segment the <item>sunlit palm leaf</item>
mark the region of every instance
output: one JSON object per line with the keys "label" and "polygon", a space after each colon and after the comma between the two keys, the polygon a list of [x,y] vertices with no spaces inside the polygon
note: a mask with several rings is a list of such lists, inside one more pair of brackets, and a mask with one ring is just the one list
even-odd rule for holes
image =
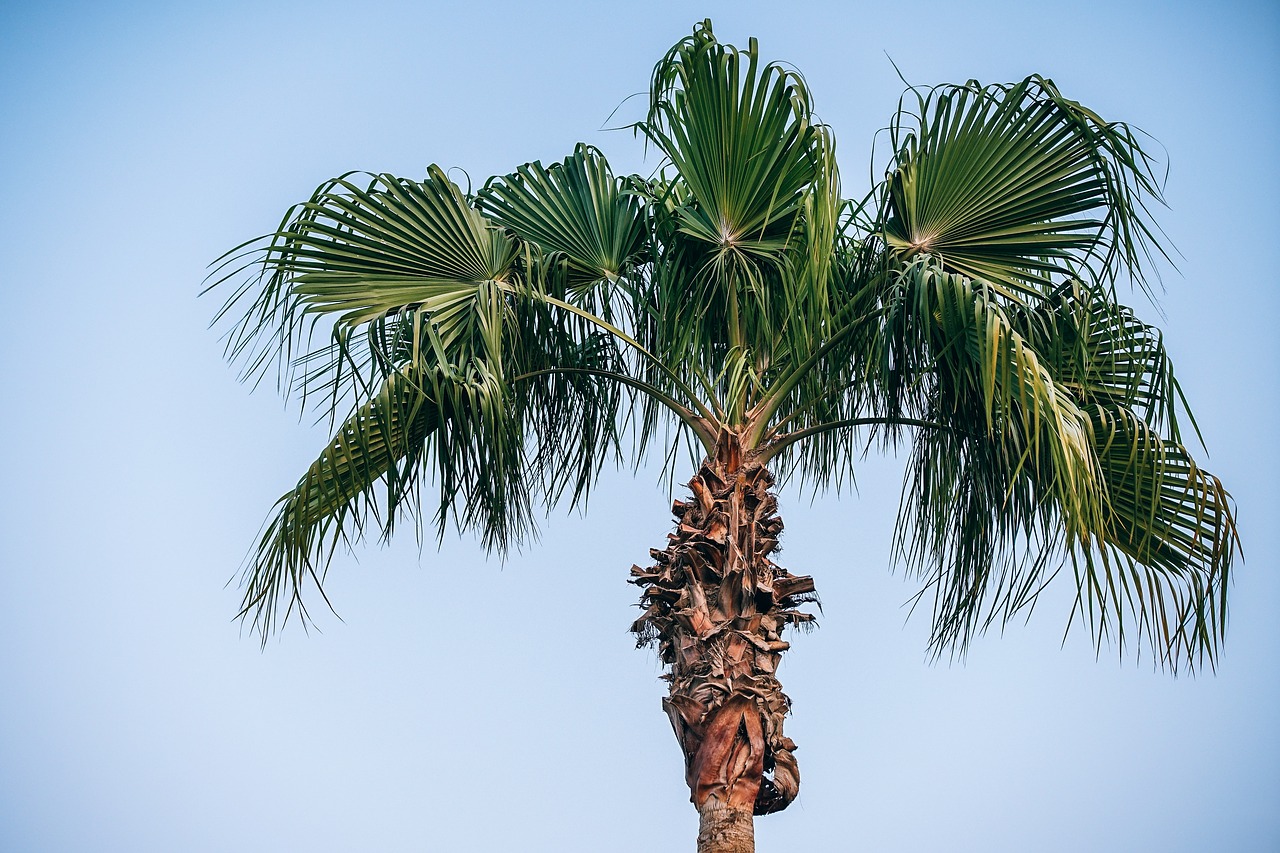
{"label": "sunlit palm leaf", "polygon": [[691,192],[693,203],[679,209],[683,231],[714,246],[765,254],[783,246],[802,202],[804,190],[818,177],[817,129],[812,125],[807,91],[798,75],[776,64],[760,65],[754,38],[745,51],[716,42],[708,22],[676,46],[655,69],[651,93],[652,103],[648,120],[639,127],[669,159]]}
{"label": "sunlit palm leaf", "polygon": [[617,278],[646,246],[644,205],[640,199],[623,191],[604,157],[595,149],[581,144],[562,162],[544,168],[540,162],[526,164],[507,177],[490,181],[479,196],[479,206],[501,224],[549,254],[563,255],[570,266],[570,285],[582,286]]}
{"label": "sunlit palm leaf", "polygon": [[901,108],[890,130],[896,158],[888,179],[885,238],[896,254],[906,259],[924,251],[942,257],[948,268],[1017,291],[1028,288],[1039,293],[1052,273],[1079,274],[1088,271],[1109,282],[1123,271],[1142,281],[1143,262],[1156,244],[1146,209],[1147,200],[1160,198],[1150,159],[1127,126],[1104,122],[1096,114],[1062,97],[1050,81],[1031,76],[1018,84],[948,86],[914,94],[918,115]]}

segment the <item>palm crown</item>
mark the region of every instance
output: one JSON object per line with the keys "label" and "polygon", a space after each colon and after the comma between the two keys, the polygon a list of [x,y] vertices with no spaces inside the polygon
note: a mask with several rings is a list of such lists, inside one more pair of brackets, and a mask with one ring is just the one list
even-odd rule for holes
{"label": "palm crown", "polygon": [[[211,278],[227,297],[228,351],[252,377],[277,368],[283,384],[333,417],[334,438],[274,509],[247,567],[243,614],[265,635],[293,612],[305,618],[304,586],[319,583],[336,545],[429,511],[436,525],[477,529],[487,548],[502,550],[531,533],[537,506],[584,502],[605,465],[662,438],[671,459],[682,439],[716,471],[768,470],[824,487],[849,476],[858,450],[851,430],[910,453],[898,529],[899,554],[932,597],[934,650],[962,649],[975,632],[1024,608],[1065,564],[1077,585],[1076,613],[1101,641],[1149,647],[1166,667],[1213,663],[1225,630],[1227,582],[1238,546],[1230,499],[1217,479],[1197,466],[1183,446],[1183,425],[1194,426],[1158,333],[1116,300],[1126,279],[1146,290],[1151,261],[1163,253],[1147,208],[1161,198],[1152,163],[1133,132],[1063,97],[1049,79],[908,91],[889,127],[884,179],[859,203],[843,199],[831,131],[815,119],[805,82],[797,73],[715,40],[708,21],[671,49],[654,70],[648,116],[634,127],[664,158],[653,175],[616,177],[600,151],[581,144],[559,164],[529,163],[466,194],[434,165],[422,181],[352,173],[323,184],[272,233],[225,255]],[[691,606],[640,569],[650,640],[677,630],[661,620]],[[755,591],[775,575],[766,546],[747,573]],[[773,601],[785,610],[805,600],[803,583]],[[764,765],[780,755],[780,724]]]}

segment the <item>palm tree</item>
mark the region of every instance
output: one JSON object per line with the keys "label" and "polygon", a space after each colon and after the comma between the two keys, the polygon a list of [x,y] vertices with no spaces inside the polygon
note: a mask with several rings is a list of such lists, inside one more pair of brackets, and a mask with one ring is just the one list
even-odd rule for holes
{"label": "palm tree", "polygon": [[558,164],[529,163],[467,194],[434,165],[423,180],[351,173],[327,182],[285,216],[278,230],[225,255],[210,278],[226,292],[227,351],[251,379],[276,370],[281,384],[332,418],[334,438],[275,508],[246,567],[242,615],[265,637],[291,617],[307,618],[304,589],[320,585],[335,549],[407,519],[480,532],[485,548],[503,553],[533,532],[536,507],[584,504],[603,469],[660,441],[671,465],[688,449],[697,466],[665,544],[631,572],[644,611],[631,629],[669,668],[665,706],[684,757],[685,778],[700,816],[699,851],[752,851],[754,815],[784,810],[799,790],[795,745],[782,731],[790,703],[776,676],[788,629],[812,625],[815,583],[772,562],[782,528],[773,491],[779,477],[823,490],[849,476],[860,447],[902,448],[909,457],[897,532],[897,553],[932,602],[932,652],[962,652],[974,635],[1023,611],[1059,573],[1075,580],[1074,613],[1098,641],[1141,653],[1169,670],[1214,663],[1224,636],[1229,569],[1239,548],[1231,501],[1218,479],[1198,467],[1182,444],[1182,425],[1195,426],[1158,333],[1116,300],[1126,280],[1148,293],[1149,267],[1164,254],[1148,209],[1161,198],[1152,162],[1131,130],[1063,97],[1049,79],[907,90],[889,127],[884,177],[859,203],[843,199],[830,129],[815,121],[805,81],[794,70],[760,62],[754,39],[745,50],[717,43],[708,20],[664,55],[653,72],[647,117],[634,127],[664,158],[652,176],[615,177],[601,152],[582,144]]}

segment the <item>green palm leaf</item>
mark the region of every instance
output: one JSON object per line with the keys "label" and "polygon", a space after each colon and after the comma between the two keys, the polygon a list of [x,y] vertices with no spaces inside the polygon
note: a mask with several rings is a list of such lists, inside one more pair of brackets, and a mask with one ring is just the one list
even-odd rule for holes
{"label": "green palm leaf", "polygon": [[761,66],[754,38],[745,51],[716,42],[708,21],[690,37],[677,44],[654,70],[649,119],[638,127],[666,155],[691,192],[690,202],[678,209],[683,232],[726,251],[767,254],[783,246],[802,203],[805,190],[818,177],[818,129],[812,123],[807,89],[799,76],[774,63]]}
{"label": "green palm leaf", "polygon": [[307,314],[338,313],[341,325],[356,326],[413,305],[447,320],[480,284],[508,279],[517,252],[515,245],[466,203],[459,189],[434,165],[426,181],[418,183],[377,175],[365,190],[341,178],[305,207],[290,231],[277,235],[265,261],[289,281],[289,292]]}
{"label": "green palm leaf", "polygon": [[569,265],[570,285],[576,288],[619,277],[646,247],[646,218],[642,200],[623,191],[620,182],[614,177],[605,158],[596,149],[580,144],[564,161],[545,168],[539,161],[519,167],[515,173],[489,182],[479,195],[479,206],[495,220],[546,253],[563,257]]}
{"label": "green palm leaf", "polygon": [[1226,629],[1226,592],[1239,543],[1230,498],[1218,479],[1197,466],[1181,445],[1162,440],[1144,421],[1126,409],[1097,406],[1090,411],[1094,445],[1106,491],[1107,524],[1094,541],[1081,543],[1076,555],[1079,607],[1096,635],[1114,634],[1122,648],[1126,641],[1125,612],[1137,623],[1139,644],[1144,640],[1157,650],[1163,664],[1175,669],[1184,661],[1192,666],[1215,659]]}
{"label": "green palm leaf", "polygon": [[1062,97],[1050,80],[1032,76],[1016,84],[947,86],[916,94],[918,114],[901,109],[890,129],[896,158],[886,183],[884,238],[893,254],[904,259],[923,252],[941,256],[949,269],[1017,291],[1041,292],[1052,274],[1078,275],[1088,270],[1101,281],[1113,281],[1122,270],[1142,282],[1143,263],[1153,246],[1160,251],[1147,216],[1146,199],[1161,199],[1150,159],[1127,126],[1105,122],[1094,113]]}
{"label": "green palm leaf", "polygon": [[899,551],[933,594],[935,651],[965,647],[974,632],[1010,617],[1033,602],[1060,558],[1069,557],[1076,567],[1079,607],[1099,643],[1111,636],[1126,644],[1126,623],[1137,622],[1136,643],[1152,647],[1163,665],[1213,663],[1225,626],[1225,586],[1238,544],[1230,499],[1217,479],[1198,468],[1180,444],[1165,440],[1130,405],[1158,424],[1171,409],[1175,384],[1157,336],[1127,311],[1082,290],[1065,288],[1037,311],[1003,303],[987,285],[939,269],[925,256],[899,276],[886,362],[903,375],[886,382],[906,394],[900,405],[931,425],[917,433],[898,532]]}
{"label": "green palm leaf", "polygon": [[[228,356],[245,364],[245,376],[257,377],[272,364],[278,365],[282,386],[288,387],[296,377],[304,401],[318,389],[335,404],[349,392],[361,403],[391,368],[422,351],[425,329],[438,344],[445,363],[461,367],[478,351],[496,359],[499,348],[493,318],[492,290],[509,286],[517,251],[515,244],[474,209],[438,167],[432,166],[422,183],[378,174],[362,187],[345,176],[323,183],[308,201],[291,208],[277,231],[232,251],[217,262],[210,287],[234,288],[215,321],[240,313],[227,336]],[[324,331],[318,345],[313,342],[317,329]]]}
{"label": "green palm leaf", "polygon": [[706,21],[668,53],[653,71],[649,116],[636,127],[664,154],[669,165],[655,181],[634,181],[635,191],[649,200],[656,246],[651,285],[640,297],[656,314],[651,347],[675,364],[691,365],[716,392],[730,421],[738,423],[763,394],[770,377],[812,342],[831,307],[827,292],[839,201],[839,179],[830,132],[814,121],[808,91],[801,76],[778,65],[761,63],[754,40],[745,50],[719,44]]}
{"label": "green palm leaf", "polygon": [[1018,324],[1024,334],[1036,341],[1037,349],[1050,364],[1060,384],[1068,388],[1084,404],[1126,408],[1142,418],[1154,431],[1163,432],[1175,441],[1181,440],[1177,412],[1184,412],[1195,426],[1158,330],[1136,318],[1132,310],[1109,299],[1107,295],[1073,280],[1056,289],[1055,293],[1035,307],[1019,314],[1026,319]]}
{"label": "green palm leaf", "polygon": [[426,437],[439,427],[439,409],[416,380],[408,374],[394,373],[371,400],[356,410],[342,425],[331,442],[290,492],[278,501],[247,567],[241,616],[248,616],[264,638],[293,612],[305,621],[307,612],[301,593],[309,580],[318,587],[338,541],[361,537],[367,513],[379,513],[374,487],[382,480],[387,488],[383,509],[389,524],[401,502],[412,496],[416,478],[413,462],[422,454]]}
{"label": "green palm leaf", "polygon": [[1085,537],[1102,527],[1104,494],[1089,441],[1089,420],[1070,393],[1058,384],[1028,339],[1021,334],[989,285],[946,271],[925,255],[899,275],[888,310],[888,340],[878,381],[900,397],[895,407],[935,426],[920,431],[914,443],[911,477],[900,515],[898,539],[903,558],[934,589],[934,648],[963,647],[975,631],[1001,614],[1006,619],[1034,597],[1050,554],[1059,542]]}
{"label": "green palm leaf", "polygon": [[301,606],[300,588],[320,578],[331,550],[375,520],[385,535],[406,511],[419,520],[421,486],[439,488],[434,521],[479,530],[486,547],[501,550],[532,532],[532,504],[584,501],[607,461],[621,461],[625,434],[639,457],[667,423],[678,427],[665,456],[671,463],[683,438],[711,458],[774,465],[820,488],[851,475],[858,453],[846,430],[865,426],[889,446],[910,440],[911,463],[899,518],[897,551],[933,597],[933,649],[963,649],[974,633],[1029,606],[1060,565],[1071,562],[1079,585],[1076,605],[1096,636],[1153,647],[1164,665],[1213,663],[1225,624],[1225,588],[1238,546],[1230,497],[1182,447],[1178,420],[1192,420],[1158,332],[1116,301],[1116,281],[1126,274],[1145,287],[1145,264],[1161,249],[1146,206],[1161,197],[1152,161],[1127,125],[1106,122],[1038,76],[1008,85],[945,86],[905,96],[889,129],[893,156],[885,178],[860,204],[842,200],[831,132],[815,120],[807,86],[798,73],[716,40],[708,20],[672,48],[654,68],[647,117],[635,127],[665,158],[654,175],[617,178],[599,150],[580,144],[561,163],[523,165],[469,197],[433,165],[423,181],[350,174],[325,183],[270,234],[224,255],[211,278],[231,293],[219,316],[232,320],[226,348],[252,378],[277,365],[281,383],[337,421],[334,440],[276,509],[251,560],[243,614],[265,632]]}

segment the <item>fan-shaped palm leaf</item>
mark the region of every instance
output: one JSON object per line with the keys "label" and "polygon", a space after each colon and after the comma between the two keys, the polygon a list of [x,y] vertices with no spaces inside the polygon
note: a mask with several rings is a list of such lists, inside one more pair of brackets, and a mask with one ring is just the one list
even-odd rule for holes
{"label": "fan-shaped palm leaf", "polygon": [[885,238],[894,255],[907,259],[922,251],[940,256],[950,269],[1017,291],[1041,292],[1052,273],[1079,275],[1088,270],[1100,280],[1112,281],[1122,270],[1142,282],[1143,261],[1156,243],[1147,214],[1147,198],[1160,199],[1151,161],[1127,126],[1105,122],[1094,113],[1062,97],[1051,81],[1032,76],[1016,84],[944,86],[916,96],[918,115],[901,109],[890,130],[896,157],[887,182]]}
{"label": "fan-shaped palm leaf", "polygon": [[1150,427],[1180,441],[1179,411],[1191,416],[1158,330],[1136,318],[1132,310],[1111,300],[1107,295],[1076,281],[1069,281],[1035,307],[1015,314],[1025,319],[1017,321],[1022,333],[1033,340],[1042,357],[1050,362],[1060,385],[1067,387],[1084,404],[1127,408],[1147,422]]}
{"label": "fan-shaped palm leaf", "polygon": [[614,177],[605,158],[596,149],[581,144],[562,162],[544,168],[540,162],[523,165],[515,173],[489,182],[479,196],[479,204],[492,218],[546,253],[562,255],[570,266],[570,284],[579,287],[617,278],[646,248],[645,215],[641,199],[623,192],[619,181]]}
{"label": "fan-shaped palm leaf", "polygon": [[682,206],[679,213],[682,231],[723,250],[763,254],[779,249],[790,233],[807,187],[818,177],[818,129],[812,125],[808,93],[800,77],[776,64],[760,65],[754,38],[745,51],[716,42],[708,21],[691,36],[676,45],[654,71],[649,119],[638,127],[665,153],[691,192],[690,203]]}

